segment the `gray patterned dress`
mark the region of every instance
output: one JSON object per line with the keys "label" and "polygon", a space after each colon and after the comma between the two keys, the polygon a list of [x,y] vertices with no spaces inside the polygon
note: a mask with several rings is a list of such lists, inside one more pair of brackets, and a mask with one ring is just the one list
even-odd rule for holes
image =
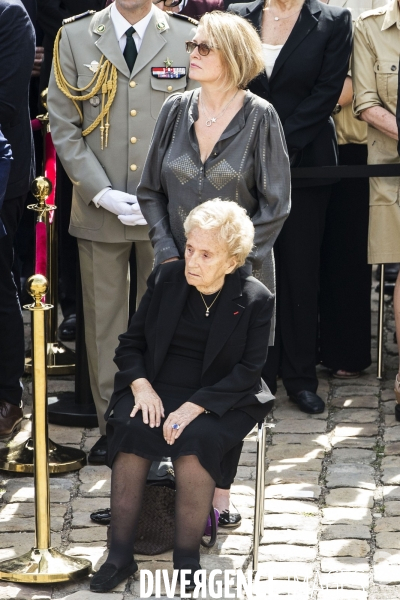
{"label": "gray patterned dress", "polygon": [[185,247],[184,220],[192,209],[206,200],[218,197],[235,201],[246,209],[255,227],[255,247],[247,260],[253,274],[258,278],[274,293],[275,287],[272,247],[290,211],[290,166],[283,130],[278,116],[271,104],[247,90],[243,106],[228,125],[203,165],[201,159],[194,124],[199,117],[198,108],[199,89],[172,95],[165,102],[158,118],[137,195],[142,212],[150,227],[149,235],[154,248],[156,265],[175,256],[183,257]]}

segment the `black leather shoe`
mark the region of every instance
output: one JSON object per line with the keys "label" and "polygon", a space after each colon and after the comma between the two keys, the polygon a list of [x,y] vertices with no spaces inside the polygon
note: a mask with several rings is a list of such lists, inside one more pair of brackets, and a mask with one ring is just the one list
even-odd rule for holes
{"label": "black leather shoe", "polygon": [[71,341],[75,340],[76,336],[76,314],[72,314],[65,318],[60,325],[58,329],[58,335],[60,340],[65,341]]}
{"label": "black leather shoe", "polygon": [[0,401],[0,440],[7,439],[18,432],[20,429],[23,418],[23,411],[22,407],[11,404],[5,401]]}
{"label": "black leather shoe", "polygon": [[88,462],[92,464],[98,464],[102,465],[107,463],[107,437],[103,434],[99,439],[94,445],[90,451],[88,455]]}
{"label": "black leather shoe", "polygon": [[112,590],[120,583],[135,573],[139,569],[136,563],[133,559],[129,564],[122,568],[118,569],[111,563],[104,563],[94,575],[90,583],[90,590],[93,592],[106,592]]}
{"label": "black leather shoe", "polygon": [[90,514],[90,519],[94,522],[103,525],[109,525],[111,521],[111,510],[110,508],[106,508],[104,509],[100,509]]}
{"label": "black leather shoe", "polygon": [[195,590],[196,585],[194,579],[194,574],[199,570],[201,570],[201,566],[198,562],[196,566],[192,563],[184,566],[180,568],[180,572],[184,571],[182,570],[190,571],[190,574],[188,573],[185,574],[185,581],[188,582],[185,586],[182,585],[181,580],[182,573],[180,573],[180,585],[181,593],[184,589],[185,593]]}
{"label": "black leather shoe", "polygon": [[400,421],[400,404],[396,404],[395,409],[395,417],[397,421]]}
{"label": "black leather shoe", "polygon": [[235,528],[240,526],[241,520],[241,515],[237,512],[231,512],[227,509],[222,512],[219,517],[218,523],[219,527],[228,528]]}
{"label": "black leather shoe", "polygon": [[324,412],[325,408],[325,404],[321,398],[316,394],[310,391],[305,390],[297,393],[298,394],[289,395],[290,400],[297,404],[300,410],[303,412],[311,414],[316,414]]}

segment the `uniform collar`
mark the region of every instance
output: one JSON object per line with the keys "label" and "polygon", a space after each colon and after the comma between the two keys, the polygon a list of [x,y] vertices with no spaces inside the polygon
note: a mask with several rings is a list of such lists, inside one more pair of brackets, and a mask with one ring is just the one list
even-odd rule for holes
{"label": "uniform collar", "polygon": [[390,28],[394,25],[397,25],[397,28],[400,29],[400,10],[398,0],[391,0],[391,2],[387,5],[387,9],[381,30],[383,31]]}
{"label": "uniform collar", "polygon": [[[118,10],[114,2],[111,6],[110,15],[115,31],[118,42],[126,32],[131,26],[131,25],[122,15]],[[153,15],[154,9],[153,4],[150,11],[143,19],[142,19],[134,25],[135,32],[138,34],[141,39],[143,39],[146,29]]]}

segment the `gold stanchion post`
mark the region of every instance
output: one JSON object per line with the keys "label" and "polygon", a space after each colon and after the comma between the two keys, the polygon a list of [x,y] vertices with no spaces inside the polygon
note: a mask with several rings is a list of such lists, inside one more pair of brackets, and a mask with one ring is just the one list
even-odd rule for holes
{"label": "gold stanchion post", "polygon": [[33,340],[32,354],[33,358],[33,399],[34,403],[33,418],[33,438],[35,498],[35,547],[23,555],[0,563],[0,579],[8,581],[23,583],[50,583],[74,580],[89,574],[91,570],[91,563],[87,560],[68,556],[50,546],[50,502],[48,448],[47,395],[45,313],[51,309],[51,305],[42,303],[41,298],[47,293],[47,279],[41,275],[34,275],[27,281],[28,289],[36,302],[28,307],[32,314]]}
{"label": "gold stanchion post", "polygon": [[[70,375],[75,373],[75,353],[58,340],[58,320],[57,316],[58,296],[58,239],[56,227],[56,206],[45,204],[52,190],[52,182],[45,177],[40,176],[33,181],[31,190],[34,197],[38,199],[38,204],[27,207],[38,212],[38,221],[45,221],[47,230],[47,238],[48,258],[47,275],[49,280],[48,301],[56,308],[48,315],[47,326],[47,355],[46,362],[48,375]],[[48,113],[37,117],[42,125],[44,144],[46,148],[46,136],[50,131]],[[32,357],[28,352],[25,362],[25,369],[26,373],[32,373]],[[42,102],[47,111],[46,101],[47,90],[41,93]],[[48,211],[54,211],[52,222],[48,217]]]}
{"label": "gold stanchion post", "polygon": [[[14,471],[20,473],[34,473],[34,444],[31,437],[25,442],[17,446],[0,450],[0,469],[7,471]],[[69,448],[48,440],[49,469],[51,474],[78,470],[86,465],[86,454],[76,448]],[[38,212],[37,222],[45,221],[46,214],[54,208],[46,204],[46,200],[51,190],[51,182],[44,177],[37,177],[32,185],[33,194],[38,198],[38,203],[27,207]],[[49,353],[52,355],[53,344],[47,344],[42,348],[45,353],[45,367],[41,376],[46,377],[46,363],[47,365],[47,373],[56,374],[52,371],[49,371]],[[34,334],[34,328],[32,325],[32,334],[31,373],[35,373],[34,356],[35,339]],[[42,314],[46,324],[48,321],[44,316],[46,311]],[[35,385],[35,374],[33,378],[33,385]],[[24,307],[33,310],[29,305]],[[33,277],[39,277],[39,275],[33,275]],[[31,276],[28,281],[32,281]],[[46,284],[46,294],[48,288]],[[33,293],[29,289],[29,293]]]}

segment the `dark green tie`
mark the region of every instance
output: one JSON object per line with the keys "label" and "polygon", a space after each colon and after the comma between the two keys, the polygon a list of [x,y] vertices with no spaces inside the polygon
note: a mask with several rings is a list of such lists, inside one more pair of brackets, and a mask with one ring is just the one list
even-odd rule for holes
{"label": "dark green tie", "polygon": [[136,30],[131,26],[126,32],[126,44],[125,49],[123,54],[127,64],[130,71],[131,72],[135,63],[138,54],[134,39],[133,38],[133,34]]}

